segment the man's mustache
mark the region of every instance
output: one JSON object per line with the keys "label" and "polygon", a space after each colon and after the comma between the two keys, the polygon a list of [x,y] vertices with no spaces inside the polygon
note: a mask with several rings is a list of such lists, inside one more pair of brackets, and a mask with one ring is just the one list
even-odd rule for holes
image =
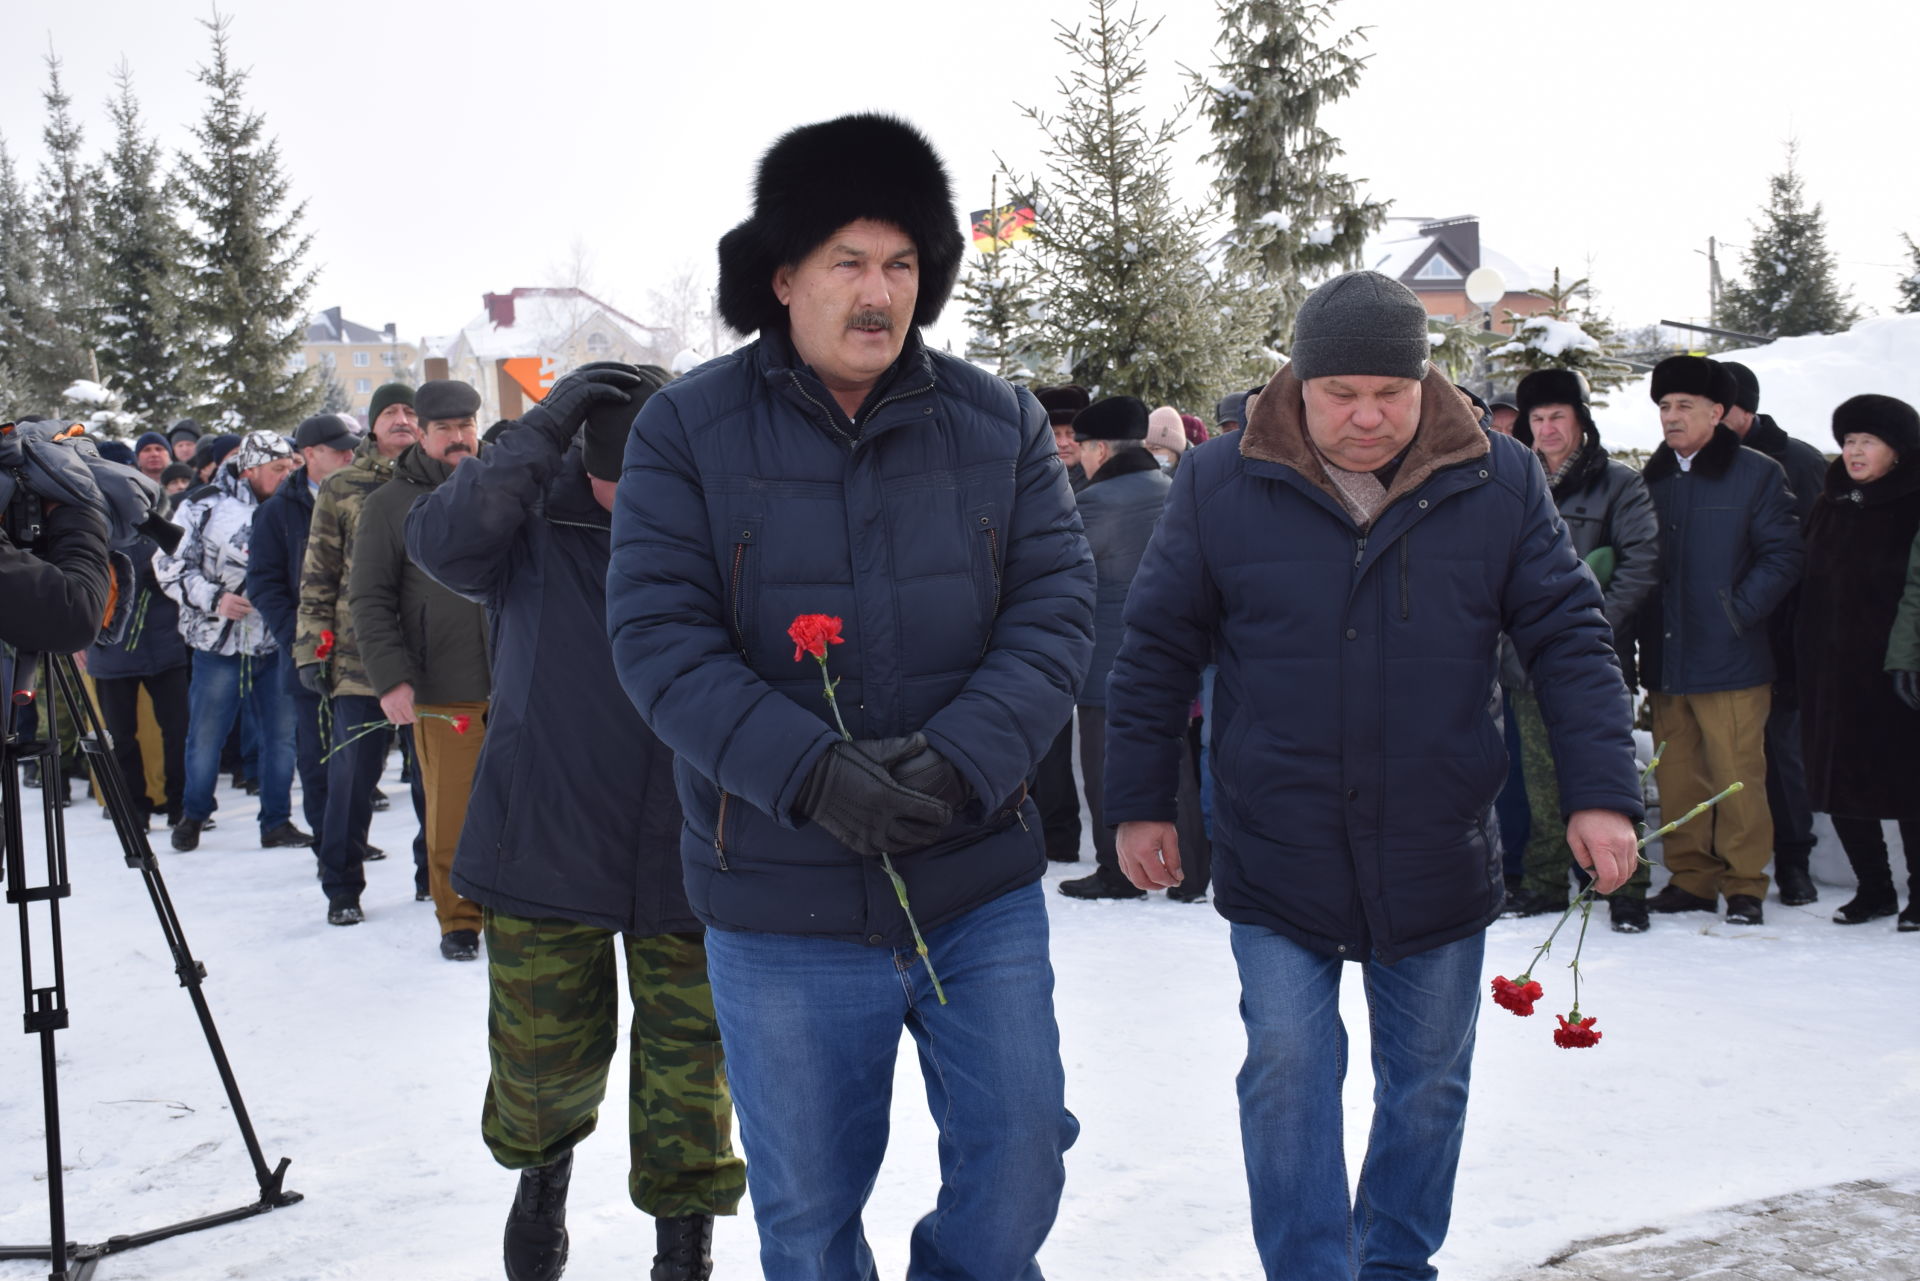
{"label": "man's mustache", "polygon": [[857,329],[871,329],[875,328],[891,332],[894,326],[891,316],[883,311],[872,310],[856,313],[850,320],[847,327]]}

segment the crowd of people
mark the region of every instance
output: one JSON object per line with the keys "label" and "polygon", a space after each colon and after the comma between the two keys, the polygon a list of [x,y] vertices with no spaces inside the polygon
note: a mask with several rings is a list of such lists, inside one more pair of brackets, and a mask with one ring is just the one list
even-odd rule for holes
{"label": "crowd of people", "polygon": [[[617,1036],[620,974],[633,997],[630,1196],[659,1225],[654,1279],[709,1276],[712,1229],[752,1189],[765,1276],[781,1281],[875,1276],[860,1216],[884,1152],[900,1030],[914,1037],[940,1133],[941,1195],[913,1233],[909,1277],[1035,1278],[1079,1123],[1066,1108],[1041,883],[1047,861],[1094,863],[1058,888],[1071,899],[1208,898],[1230,922],[1249,1045],[1239,1089],[1256,1243],[1269,1275],[1429,1276],[1451,1214],[1488,923],[1558,910],[1591,878],[1622,934],[1645,932],[1652,913],[1721,912],[1732,925],[1760,924],[1770,884],[1784,904],[1814,903],[1812,814],[1829,813],[1859,883],[1833,920],[1920,930],[1920,808],[1907,791],[1920,755],[1920,416],[1897,399],[1862,394],[1835,410],[1833,463],[1764,416],[1752,370],[1692,354],[1661,361],[1650,384],[1665,442],[1638,472],[1607,454],[1578,373],[1543,369],[1488,406],[1432,367],[1425,310],[1402,284],[1363,270],[1321,284],[1301,308],[1286,365],[1200,417],[1070,385],[1020,390],[921,341],[951,292],[963,248],[943,162],[917,130],[886,116],[852,116],[790,131],[762,159],[750,216],[720,241],[720,309],[752,342],[675,380],[653,367],[585,365],[519,419],[478,432],[479,393],[457,380],[379,387],[367,415],[204,439],[191,421],[137,438],[128,461],[177,493],[178,547],[144,547],[127,636],[84,653],[120,766],[185,855],[213,825],[222,767],[259,796],[260,845],[312,849],[327,923],[357,925],[382,766],[396,743],[409,763],[417,899],[433,901],[441,956],[488,965],[490,1081],[479,1128],[492,1155],[519,1174],[503,1250],[512,1281],[561,1275],[572,1148],[594,1129]],[[1357,1200],[1347,1192],[1339,1125],[1345,1037],[1333,998],[1347,961],[1363,967],[1381,1087]],[[1666,815],[1749,784],[1667,839],[1659,893],[1634,848],[1643,805],[1632,739],[1638,686],[1646,689]],[[1910,885],[1901,911],[1881,823],[1900,821]]]}

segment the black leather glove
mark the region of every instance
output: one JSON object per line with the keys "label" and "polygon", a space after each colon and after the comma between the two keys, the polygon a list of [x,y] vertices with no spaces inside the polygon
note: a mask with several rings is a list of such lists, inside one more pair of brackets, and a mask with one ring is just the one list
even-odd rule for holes
{"label": "black leather glove", "polygon": [[924,736],[912,735],[923,743],[921,750],[891,766],[889,772],[895,781],[905,787],[941,801],[956,813],[973,798],[971,789],[954,765],[929,746],[924,746]]}
{"label": "black leather glove", "polygon": [[629,370],[602,365],[574,370],[559,381],[538,404],[521,416],[520,424],[543,432],[563,449],[568,445],[594,405],[628,403],[633,393],[647,383],[640,375]]}
{"label": "black leather glove", "polygon": [[327,674],[328,665],[324,662],[301,665],[296,670],[296,676],[299,682],[305,689],[318,696],[325,697],[329,694]]}
{"label": "black leather glove", "polygon": [[1902,703],[1914,711],[1920,711],[1920,672],[1910,671],[1893,671],[1892,675],[1896,694]]}
{"label": "black leather glove", "polygon": [[904,787],[889,774],[890,767],[928,750],[924,737],[918,734],[900,738],[834,743],[810,771],[794,807],[797,814],[814,822],[853,852],[868,857],[914,849],[930,844],[952,821],[952,808],[944,801]]}

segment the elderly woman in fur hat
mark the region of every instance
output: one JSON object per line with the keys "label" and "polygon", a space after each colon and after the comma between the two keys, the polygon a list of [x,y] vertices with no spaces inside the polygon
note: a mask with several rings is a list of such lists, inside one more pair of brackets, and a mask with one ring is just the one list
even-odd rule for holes
{"label": "elderly woman in fur hat", "polygon": [[1898,696],[1902,669],[1920,669],[1920,637],[1900,638],[1895,615],[1920,616],[1901,609],[1911,550],[1920,527],[1920,415],[1907,403],[1882,395],[1860,395],[1835,409],[1832,429],[1842,455],[1832,463],[1807,525],[1807,563],[1796,627],[1796,645],[1809,790],[1813,808],[1830,814],[1858,882],[1857,894],[1834,914],[1835,923],[1855,925],[1890,916],[1899,908],[1882,821],[1897,819],[1906,851],[1910,904],[1899,916],[1900,931],[1920,931],[1920,908],[1913,902],[1920,874],[1920,710]]}

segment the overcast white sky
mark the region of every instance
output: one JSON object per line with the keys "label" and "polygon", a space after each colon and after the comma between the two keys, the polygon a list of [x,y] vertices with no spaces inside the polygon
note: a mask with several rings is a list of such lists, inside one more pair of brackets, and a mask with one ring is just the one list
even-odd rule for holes
{"label": "overcast white sky", "polygon": [[[481,0],[292,6],[280,0],[225,0],[236,53],[306,211],[321,279],[311,303],[375,326],[394,320],[405,337],[453,331],[478,311],[482,292],[565,281],[580,244],[598,294],[646,320],[649,290],[690,264],[710,273],[716,237],[745,214],[754,160],[782,128],[856,109],[887,108],[917,122],[945,153],[967,209],[985,206],[996,152],[1018,168],[1033,165],[1039,136],[1014,103],[1057,104],[1051,21],[1084,18],[1081,0],[1031,0],[1015,5],[706,0],[693,3]],[[1843,278],[1867,311],[1891,310],[1904,230],[1920,236],[1920,168],[1912,154],[1917,112],[1910,63],[1920,35],[1920,6],[1895,0],[1832,0],[1816,6],[1765,0],[1342,0],[1342,21],[1370,26],[1371,66],[1355,95],[1327,116],[1354,173],[1403,215],[1480,214],[1485,242],[1524,262],[1591,274],[1621,324],[1705,316],[1707,237],[1743,244],[1789,136],[1797,136],[1810,195],[1823,203]],[[5,0],[0,17],[8,74],[0,79],[0,131],[28,176],[40,162],[43,72],[33,57],[52,40],[94,147],[106,145],[110,70],[125,56],[151,124],[171,146],[184,146],[204,93],[190,77],[206,53],[205,4],[183,0]],[[1153,94],[1171,104],[1186,66],[1207,66],[1217,18],[1208,0],[1158,0],[1168,15],[1151,45]],[[1181,196],[1208,203],[1209,173],[1194,160]]]}

